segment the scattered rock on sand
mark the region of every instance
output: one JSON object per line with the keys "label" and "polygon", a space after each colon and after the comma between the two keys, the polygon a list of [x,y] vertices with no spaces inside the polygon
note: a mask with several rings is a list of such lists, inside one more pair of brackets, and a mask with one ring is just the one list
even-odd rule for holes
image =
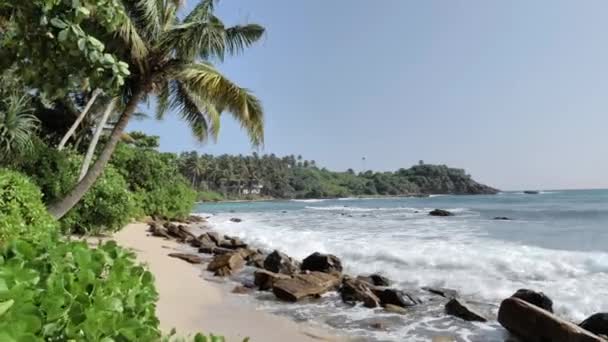
{"label": "scattered rock on sand", "polygon": [[506,298],[501,304],[498,314],[498,320],[501,325],[515,335],[526,341],[535,342],[551,341],[552,342],[570,342],[574,341],[587,342],[606,342],[602,338],[574,324],[564,320],[545,310],[537,306],[515,297]]}
{"label": "scattered rock on sand", "polygon": [[149,225],[149,230],[153,236],[159,237],[163,237],[169,239],[171,238],[166,228],[165,228],[158,223],[156,222],[150,222]]}
{"label": "scattered rock on sand", "polygon": [[449,315],[455,316],[467,321],[476,321],[485,322],[488,320],[482,316],[471,309],[467,307],[466,303],[464,301],[454,298],[449,301],[445,306],[445,312]]}
{"label": "scattered rock on sand", "polygon": [[543,309],[552,313],[553,309],[552,307],[553,303],[551,299],[543,293],[527,289],[519,289],[511,296],[513,297],[521,299],[529,303],[537,306]]}
{"label": "scattered rock on sand", "polygon": [[306,270],[322,272],[329,273],[335,272],[340,273],[342,272],[342,265],[340,259],[334,255],[328,254],[322,254],[318,252],[315,252],[303,260],[301,267],[302,270]]}
{"label": "scattered rock on sand", "polygon": [[435,209],[428,214],[431,216],[440,216],[444,217],[449,216],[453,216],[454,214],[449,211],[441,209]]}
{"label": "scattered rock on sand", "polygon": [[242,268],[244,266],[245,262],[242,257],[239,253],[232,253],[228,254],[218,255],[214,257],[207,267],[207,270],[214,272],[215,275],[220,276],[225,276],[230,275]]}
{"label": "scattered rock on sand", "polygon": [[195,254],[177,253],[170,253],[169,256],[172,257],[181,259],[188,262],[192,264],[198,264],[202,263],[203,259],[199,256]]}
{"label": "scattered rock on sand", "polygon": [[384,289],[372,288],[373,293],[380,299],[380,303],[384,306],[388,304],[395,305],[401,307],[409,307],[414,306],[421,303],[420,299],[413,295],[399,290],[393,289]]}
{"label": "scattered rock on sand", "polygon": [[281,279],[274,283],[273,288],[273,292],[277,298],[286,301],[295,302],[307,297],[317,297],[329,291],[337,288],[340,283],[340,277],[334,274],[330,274],[321,272],[311,272],[306,274],[299,274],[289,279]]}
{"label": "scattered rock on sand", "polygon": [[595,334],[602,335],[608,335],[608,313],[596,313],[584,320],[579,326],[584,329]]}
{"label": "scattered rock on sand", "polygon": [[264,267],[265,269],[275,273],[279,273],[291,275],[298,272],[300,268],[297,262],[290,257],[285,254],[276,250],[269,254],[264,261]]}
{"label": "scattered rock on sand", "polygon": [[384,310],[388,312],[404,315],[408,312],[405,308],[398,306],[390,304],[386,304],[385,306],[384,304]]}
{"label": "scattered rock on sand", "polygon": [[258,288],[260,290],[264,291],[272,289],[275,282],[282,279],[290,279],[291,277],[287,275],[283,274],[275,273],[265,270],[258,270],[254,272],[254,283]]}
{"label": "scattered rock on sand", "polygon": [[188,242],[196,238],[189,230],[186,226],[182,225],[177,225],[173,223],[168,222],[164,224],[164,226],[167,230],[168,234],[176,238],[180,241],[184,242]]}
{"label": "scattered rock on sand", "polygon": [[422,289],[429,292],[443,297],[449,299],[458,298],[459,296],[458,292],[456,290],[444,288],[436,287],[422,287]]}
{"label": "scattered rock on sand", "polygon": [[222,239],[219,233],[215,232],[207,232],[206,234],[213,243],[217,245]]}
{"label": "scattered rock on sand", "polygon": [[372,274],[368,276],[358,276],[357,279],[359,280],[367,283],[374,286],[390,286],[391,283],[389,279],[381,275],[377,274]]}
{"label": "scattered rock on sand", "polygon": [[363,302],[364,306],[370,308],[374,308],[380,305],[380,299],[374,294],[366,282],[356,279],[345,277],[339,290],[342,299],[345,303],[354,305],[357,302]]}

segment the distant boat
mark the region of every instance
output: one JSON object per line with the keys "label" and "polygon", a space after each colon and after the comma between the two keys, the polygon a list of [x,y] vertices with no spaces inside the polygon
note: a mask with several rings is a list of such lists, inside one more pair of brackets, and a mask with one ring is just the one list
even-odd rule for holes
{"label": "distant boat", "polygon": [[536,195],[540,193],[541,192],[537,191],[528,190],[523,192],[525,193],[523,194],[527,194]]}

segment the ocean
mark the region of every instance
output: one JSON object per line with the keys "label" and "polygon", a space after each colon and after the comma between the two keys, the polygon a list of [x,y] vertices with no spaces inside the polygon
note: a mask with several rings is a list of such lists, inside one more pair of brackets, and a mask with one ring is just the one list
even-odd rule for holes
{"label": "ocean", "polygon": [[[212,214],[210,221],[215,229],[226,234],[238,236],[251,244],[267,249],[277,249],[300,260],[314,252],[331,253],[341,258],[346,273],[353,275],[380,273],[394,281],[394,286],[414,293],[423,299],[425,303],[411,310],[410,314],[398,315],[341,303],[338,294],[328,294],[319,300],[295,304],[278,303],[270,293],[258,293],[258,302],[261,309],[334,328],[346,334],[367,341],[429,341],[435,336],[452,336],[458,341],[504,341],[506,333],[495,320],[499,302],[522,287],[544,292],[553,300],[555,313],[576,323],[592,313],[608,310],[608,190],[556,190],[530,195],[519,192],[505,192],[494,195],[463,196],[439,195],[423,198],[392,198],[278,201],[199,204],[196,212]],[[444,301],[421,290],[421,286],[435,286],[455,289],[469,302],[492,319],[487,323],[469,323],[442,314]],[[431,217],[427,213],[434,208],[448,209],[456,215],[451,217]],[[493,220],[497,216],[509,217],[509,221]],[[234,217],[242,218],[242,222],[236,223],[229,221]],[[382,328],[372,327],[377,322],[382,322]]]}

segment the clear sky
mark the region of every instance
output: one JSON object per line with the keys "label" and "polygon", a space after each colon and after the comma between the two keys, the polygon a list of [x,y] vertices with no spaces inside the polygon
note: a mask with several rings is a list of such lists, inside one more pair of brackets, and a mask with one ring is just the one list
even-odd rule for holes
{"label": "clear sky", "polygon": [[[601,0],[571,1],[545,0],[492,1],[336,0],[222,0],[217,12],[229,24],[256,22],[268,28],[264,40],[246,53],[217,66],[227,75],[242,86],[252,89],[263,100],[266,114],[266,145],[260,153],[299,154],[333,170],[362,169],[361,157],[366,156],[368,169],[389,170],[411,166],[420,160],[464,168],[478,180],[503,189],[608,188],[608,19],[608,2]],[[132,123],[130,128],[161,136],[161,150],[176,152],[195,149],[202,153],[248,153],[252,151],[245,134],[226,115],[217,144],[198,145],[178,118],[170,116],[162,122],[151,120]]]}

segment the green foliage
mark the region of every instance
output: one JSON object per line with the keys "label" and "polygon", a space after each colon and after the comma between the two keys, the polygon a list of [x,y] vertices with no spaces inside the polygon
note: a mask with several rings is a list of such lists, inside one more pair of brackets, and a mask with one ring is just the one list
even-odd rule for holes
{"label": "green foliage", "polygon": [[172,218],[182,218],[189,215],[196,199],[196,194],[179,174],[175,155],[168,153],[160,153],[153,148],[157,145],[158,137],[149,137],[139,133],[129,133],[133,137],[138,137],[134,141],[128,144],[122,143],[118,146],[112,158],[111,163],[122,175],[128,182],[128,189],[134,193],[136,203],[139,207],[139,214]]}
{"label": "green foliage", "polygon": [[57,224],[47,212],[41,200],[42,195],[37,187],[28,179],[23,175],[13,171],[0,169],[0,244],[11,238],[20,237],[35,240],[40,240],[47,239],[55,234],[57,230]]}
{"label": "green foliage", "polygon": [[203,202],[214,202],[221,201],[225,199],[223,195],[217,192],[211,191],[199,191],[197,194],[197,200]]}
{"label": "green foliage", "polygon": [[154,287],[152,274],[134,262],[133,255],[119,247],[112,241],[93,249],[89,248],[85,242],[77,242],[29,243],[22,240],[14,240],[0,249],[0,341],[153,341],[161,339],[155,314],[155,302],[158,296]]}
{"label": "green foliage", "polygon": [[292,156],[278,157],[274,155],[231,156],[227,155],[214,156],[210,155],[198,155],[195,151],[180,154],[178,160],[179,170],[191,183],[199,191],[220,193],[224,198],[242,199],[251,197],[298,198],[330,198],[356,196],[397,196],[419,194],[451,193],[458,194],[495,193],[496,190],[476,182],[461,169],[450,168],[444,165],[416,165],[409,169],[401,169],[395,172],[375,172],[369,171],[357,174],[351,169],[344,172],[333,172],[326,169],[317,167],[315,161],[303,160],[301,156]]}
{"label": "green foliage", "polygon": [[[97,233],[105,231],[116,231],[128,223],[135,210],[135,203],[132,195],[129,191],[127,182],[117,170],[109,166],[77,205],[65,216],[60,221],[63,231],[80,234],[91,233]],[[77,182],[80,168],[82,161],[82,157],[69,151],[58,151],[38,142],[32,157],[20,164],[20,169],[31,178],[41,189],[44,195],[44,202],[50,203],[65,195],[73,186]]]}

